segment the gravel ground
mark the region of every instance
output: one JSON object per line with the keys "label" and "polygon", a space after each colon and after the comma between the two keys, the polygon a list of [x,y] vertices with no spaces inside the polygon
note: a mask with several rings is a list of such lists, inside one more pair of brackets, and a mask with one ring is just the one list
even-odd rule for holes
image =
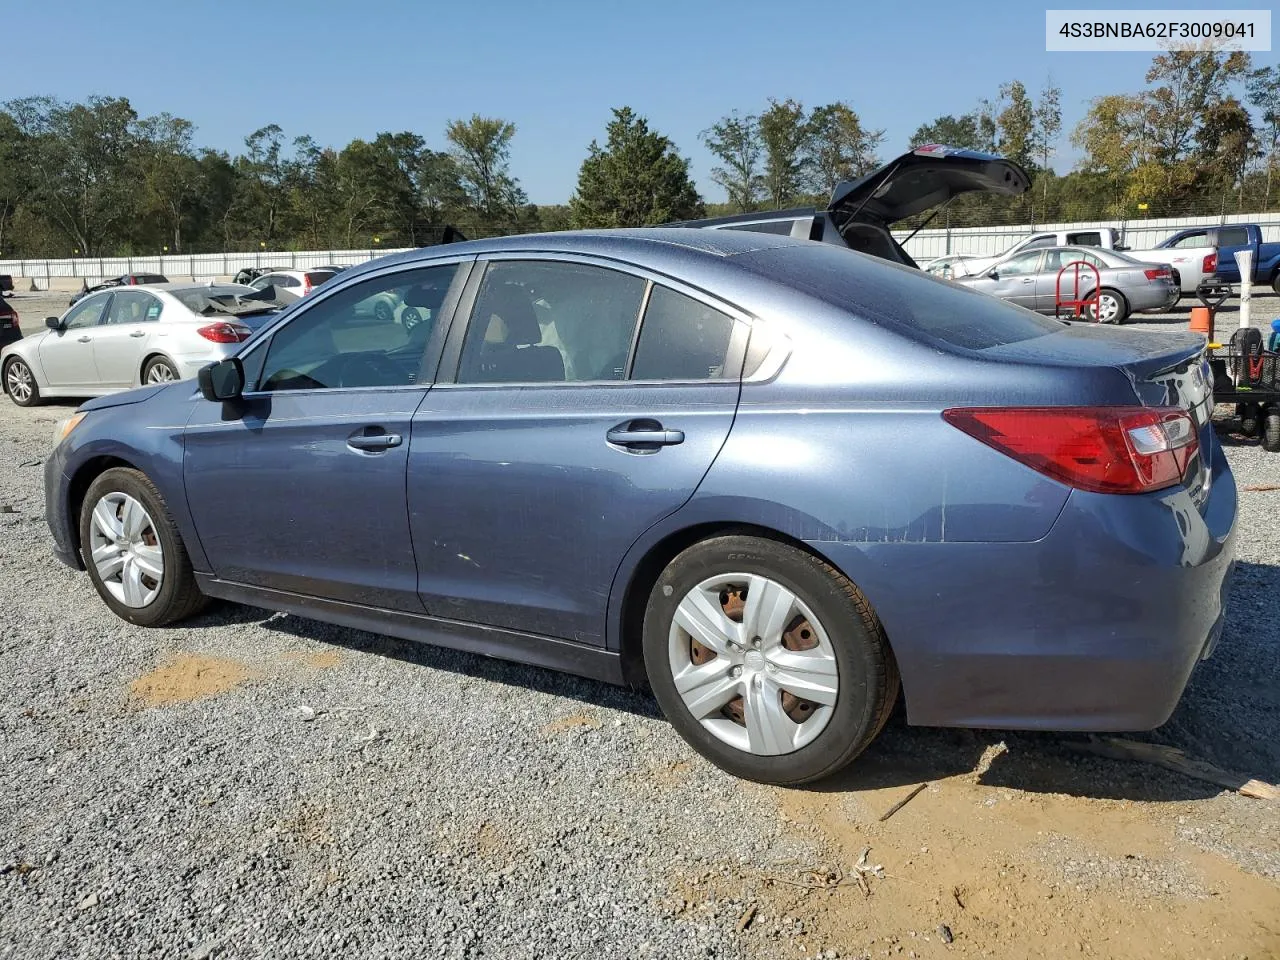
{"label": "gravel ground", "polygon": [[[176,957],[532,957],[1191,956],[1280,956],[1280,808],[1152,768],[1073,755],[1057,737],[908,729],[899,715],[851,773],[816,791],[780,791],[728,779],[683,746],[648,697],[557,674],[406,643],[249,608],[221,605],[177,629],[141,630],[111,617],[85,577],[51,560],[40,473],[53,425],[73,403],[22,410],[0,400],[0,663],[0,956],[31,958]],[[1240,560],[1225,637],[1216,656],[1198,671],[1173,721],[1150,737],[1249,776],[1280,782],[1280,493],[1246,490],[1280,483],[1280,458],[1232,436],[1223,424],[1224,443],[1241,489]],[[857,890],[808,890],[816,863],[854,864],[865,843],[887,869],[867,907]],[[919,780],[932,786],[885,825],[876,816]],[[29,333],[46,308],[36,297],[15,298]],[[1280,298],[1258,298],[1254,313],[1260,326],[1278,311]],[[1185,314],[1143,321],[1156,330],[1185,323]]]}

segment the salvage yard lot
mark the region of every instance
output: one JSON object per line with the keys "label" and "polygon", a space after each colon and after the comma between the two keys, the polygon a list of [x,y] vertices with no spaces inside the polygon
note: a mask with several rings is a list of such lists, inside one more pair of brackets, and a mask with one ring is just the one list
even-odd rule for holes
{"label": "salvage yard lot", "polygon": [[[1083,756],[1068,748],[1082,737],[907,728],[900,712],[866,755],[836,779],[811,790],[780,790],[732,780],[690,752],[645,696],[567,676],[375,636],[251,608],[220,605],[173,630],[136,629],[111,615],[87,580],[51,559],[40,471],[55,423],[74,403],[22,410],[0,399],[0,769],[0,956],[30,958],[312,956],[393,957],[991,957],[1260,958],[1280,955],[1280,803],[1252,799],[1152,767]],[[1230,434],[1221,432],[1240,488],[1239,564],[1223,643],[1198,672],[1171,723],[1147,738],[1249,777],[1280,782],[1280,489],[1280,458]],[[13,299],[28,334],[67,300],[21,296]],[[1172,332],[1186,326],[1187,307],[1165,317],[1135,317],[1135,326]],[[1253,306],[1257,326],[1279,313],[1280,298],[1258,295]],[[879,818],[919,782],[929,786],[886,821]],[[868,846],[866,887],[850,882]],[[1225,311],[1220,336],[1235,328],[1235,311]]]}

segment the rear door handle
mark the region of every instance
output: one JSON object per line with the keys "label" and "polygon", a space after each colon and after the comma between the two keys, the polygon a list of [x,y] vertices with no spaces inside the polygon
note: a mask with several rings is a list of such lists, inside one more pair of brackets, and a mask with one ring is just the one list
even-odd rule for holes
{"label": "rear door handle", "polygon": [[130,333],[129,336],[135,338],[145,337],[145,330],[137,330]]}
{"label": "rear door handle", "polygon": [[367,452],[375,452],[385,450],[399,446],[402,442],[402,435],[393,433],[359,433],[349,437],[347,442],[348,446],[354,449]]}
{"label": "rear door handle", "polygon": [[634,421],[614,427],[606,433],[607,442],[622,446],[666,446],[680,444],[685,440],[684,431],[665,429],[655,421]]}
{"label": "rear door handle", "polygon": [[85,335],[87,336],[82,336],[78,338],[78,342],[83,343],[88,343],[92,341],[92,337]]}

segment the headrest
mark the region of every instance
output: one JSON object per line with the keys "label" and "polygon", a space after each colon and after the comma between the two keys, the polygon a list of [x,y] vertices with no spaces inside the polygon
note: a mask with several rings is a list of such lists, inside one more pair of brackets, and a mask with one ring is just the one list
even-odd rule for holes
{"label": "headrest", "polygon": [[528,292],[515,284],[504,284],[488,288],[482,298],[475,315],[484,323],[493,314],[500,316],[505,323],[506,329],[505,343],[515,346],[538,344],[542,338],[542,333]]}
{"label": "headrest", "polygon": [[404,292],[403,303],[408,306],[429,309],[434,314],[440,307],[447,292],[447,286],[433,283],[424,283],[411,286]]}

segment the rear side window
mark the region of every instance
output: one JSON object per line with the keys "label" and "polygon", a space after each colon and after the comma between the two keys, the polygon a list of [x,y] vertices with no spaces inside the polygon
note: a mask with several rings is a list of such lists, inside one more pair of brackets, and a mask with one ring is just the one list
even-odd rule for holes
{"label": "rear side window", "polygon": [[631,376],[638,380],[698,380],[719,379],[736,375],[736,371],[726,371],[726,364],[734,323],[733,318],[698,301],[662,286],[654,285],[643,319]]}
{"label": "rear side window", "polygon": [[1240,227],[1226,227],[1218,229],[1218,244],[1221,246],[1226,246],[1230,247],[1247,245],[1249,241],[1247,229]]}
{"label": "rear side window", "polygon": [[336,275],[332,272],[326,271],[314,271],[306,274],[308,280],[313,287],[321,285],[331,279]]}
{"label": "rear side window", "polygon": [[1067,239],[1069,243],[1085,246],[1100,246],[1102,241],[1102,237],[1101,233],[1097,231],[1087,232],[1068,234]]}
{"label": "rear side window", "polygon": [[931,277],[920,270],[849,255],[848,251],[825,245],[785,246],[740,257],[739,265],[765,278],[777,280],[833,306],[872,319],[913,338],[930,340],[967,350],[981,350],[1063,331],[1065,325],[981,292]]}

